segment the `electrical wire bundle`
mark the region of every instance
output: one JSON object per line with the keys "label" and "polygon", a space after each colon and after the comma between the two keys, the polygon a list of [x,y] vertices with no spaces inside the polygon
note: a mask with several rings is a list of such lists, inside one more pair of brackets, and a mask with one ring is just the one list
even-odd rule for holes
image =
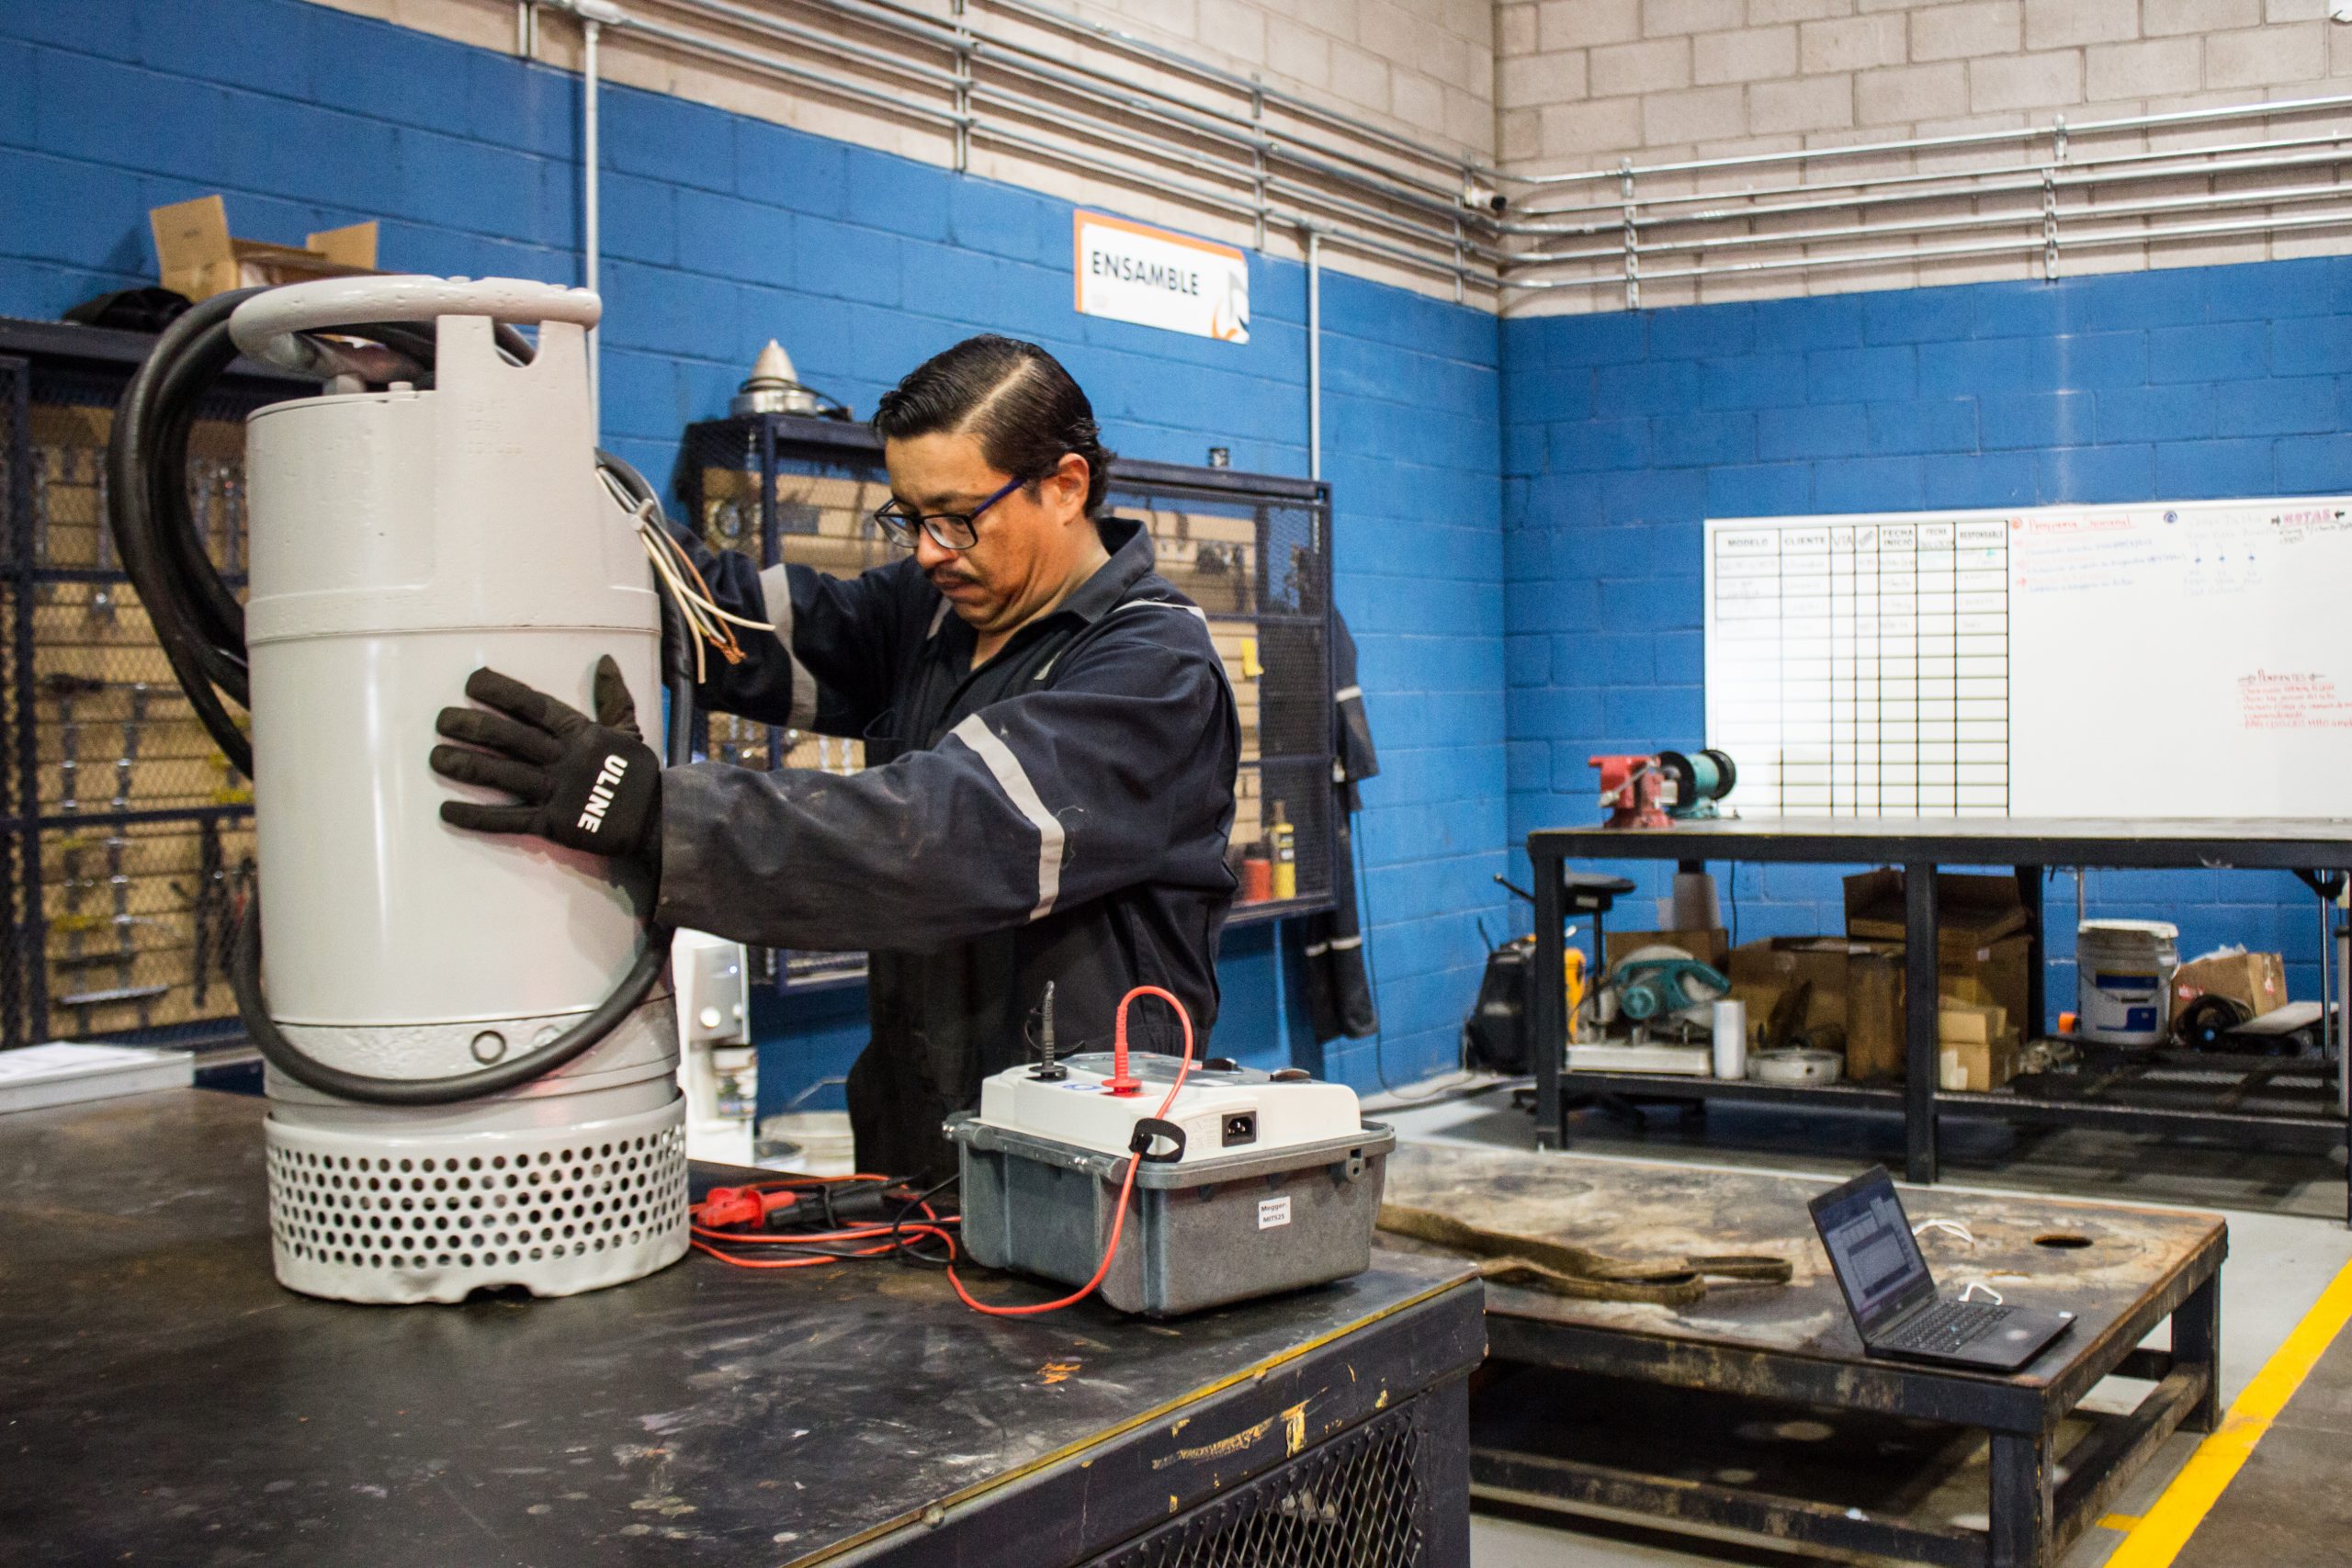
{"label": "electrical wire bundle", "polygon": [[[822,1267],[843,1261],[899,1256],[910,1261],[939,1263],[952,1258],[956,1214],[941,1214],[931,1201],[947,1183],[922,1194],[894,1179],[869,1173],[833,1177],[786,1176],[774,1180],[713,1189],[690,1210],[692,1247],[731,1266],[756,1269]],[[871,1202],[877,1208],[875,1218],[844,1217],[844,1213]],[[925,1255],[918,1245],[933,1239],[944,1245],[944,1255]]]}
{"label": "electrical wire bundle", "polygon": [[746,655],[733,634],[732,626],[775,633],[777,626],[733,615],[714,603],[708,584],[684,548],[671,534],[657,499],[648,490],[638,493],[621,482],[612,468],[621,461],[600,453],[606,465],[603,477],[624,504],[631,507],[634,525],[655,574],[668,596],[667,604],[695,655],[695,679],[698,683],[707,677],[706,647],[715,650],[729,664],[741,663]]}
{"label": "electrical wire bundle", "polygon": [[[737,1268],[762,1269],[820,1267],[852,1260],[896,1257],[899,1261],[942,1267],[954,1292],[970,1309],[992,1316],[1026,1317],[1062,1309],[1082,1301],[1101,1285],[1117,1254],[1143,1152],[1138,1148],[1127,1157],[1107,1243],[1092,1276],[1072,1294],[1045,1303],[1010,1306],[984,1303],[971,1295],[954,1269],[959,1215],[943,1214],[934,1202],[956,1178],[919,1192],[894,1179],[868,1174],[827,1178],[802,1176],[714,1190],[692,1209],[694,1247]],[[1140,1084],[1128,1074],[1127,1014],[1137,997],[1156,996],[1174,1010],[1182,1029],[1185,1048],[1173,1081],[1152,1116],[1164,1120],[1194,1064],[1194,1036],[1189,1014],[1179,998],[1161,987],[1145,985],[1133,987],[1119,1002],[1115,1015],[1114,1074],[1105,1090],[1121,1095],[1136,1093]],[[898,1202],[893,1219],[843,1222],[840,1211],[845,1202],[868,1197]],[[936,1241],[940,1253],[926,1253],[921,1245]],[[820,1213],[808,1213],[813,1198]]]}

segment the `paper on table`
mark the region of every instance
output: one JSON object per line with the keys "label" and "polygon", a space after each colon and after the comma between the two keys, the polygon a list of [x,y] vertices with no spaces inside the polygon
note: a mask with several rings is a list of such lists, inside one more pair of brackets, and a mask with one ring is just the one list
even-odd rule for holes
{"label": "paper on table", "polygon": [[185,1054],[153,1049],[67,1043],[54,1043],[0,1052],[0,1084],[48,1078],[76,1073],[130,1068],[170,1061]]}

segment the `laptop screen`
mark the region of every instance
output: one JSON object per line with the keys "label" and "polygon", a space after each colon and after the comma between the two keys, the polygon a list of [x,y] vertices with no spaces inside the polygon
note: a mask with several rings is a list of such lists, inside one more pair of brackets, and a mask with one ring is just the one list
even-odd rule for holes
{"label": "laptop screen", "polygon": [[1933,1288],[1928,1271],[1913,1237],[1893,1183],[1883,1171],[1862,1178],[1815,1201],[1813,1214],[1833,1268],[1856,1318],[1867,1327],[1881,1314],[1917,1290]]}

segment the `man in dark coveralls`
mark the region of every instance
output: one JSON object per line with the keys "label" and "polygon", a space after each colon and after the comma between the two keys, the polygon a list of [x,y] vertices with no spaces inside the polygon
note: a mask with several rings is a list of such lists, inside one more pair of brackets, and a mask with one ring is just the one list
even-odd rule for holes
{"label": "man in dark coveralls", "polygon": [[864,739],[867,767],[854,776],[705,764],[666,769],[639,739],[617,671],[599,679],[595,721],[492,671],[477,672],[467,694],[492,709],[447,709],[432,765],[449,777],[510,793],[515,803],[445,802],[443,816],[462,828],[524,832],[634,862],[657,880],[660,920],[763,946],[869,950],[870,1041],[848,1077],[859,1168],[917,1178],[954,1168],[943,1117],[975,1102],[982,1077],[1025,1059],[1030,1025],[1049,981],[1064,1049],[1108,1048],[1114,1004],[1136,984],[1159,985],[1182,998],[1204,1042],[1217,1010],[1217,936],[1236,884],[1225,860],[1239,744],[1237,708],[1203,613],[1154,571],[1153,542],[1138,523],[1101,514],[1108,460],[1087,398],[1061,365],[1037,345],[983,335],[927,360],[882,400],[875,418],[894,496],[874,516],[910,554],[846,581],[796,564],[767,569],[681,536],[722,608],[776,628],[745,636],[742,663],[712,662],[700,701],[766,724]]}

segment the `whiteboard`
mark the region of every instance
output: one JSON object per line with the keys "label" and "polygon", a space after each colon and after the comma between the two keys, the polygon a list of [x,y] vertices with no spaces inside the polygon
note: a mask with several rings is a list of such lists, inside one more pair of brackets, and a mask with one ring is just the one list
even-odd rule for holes
{"label": "whiteboard", "polygon": [[1741,775],[1733,801],[1750,816],[2352,816],[2352,630],[2337,624],[2352,577],[2352,499],[2299,498],[1822,517],[1708,520],[1704,527],[1705,685],[1707,743],[1731,753]]}

